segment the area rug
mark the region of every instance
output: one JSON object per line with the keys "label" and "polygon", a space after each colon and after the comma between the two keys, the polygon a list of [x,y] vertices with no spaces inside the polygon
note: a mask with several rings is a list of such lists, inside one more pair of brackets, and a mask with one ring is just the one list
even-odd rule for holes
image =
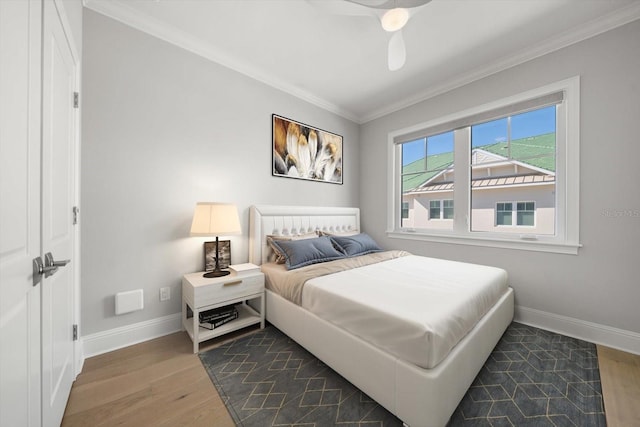
{"label": "area rug", "polygon": [[[402,426],[402,422],[273,326],[264,329],[200,354],[201,360],[236,424],[243,427],[292,426],[324,427],[329,426]],[[593,344],[520,324],[511,323],[451,418],[448,426],[606,426],[596,349]]]}

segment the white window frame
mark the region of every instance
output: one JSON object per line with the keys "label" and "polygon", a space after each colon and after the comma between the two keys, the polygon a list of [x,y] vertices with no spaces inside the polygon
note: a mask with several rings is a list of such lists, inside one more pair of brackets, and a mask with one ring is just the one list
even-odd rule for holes
{"label": "white window frame", "polygon": [[[496,202],[495,215],[495,226],[498,227],[512,227],[513,225],[513,213],[514,211],[513,206],[513,202],[511,201],[499,201],[501,202]],[[511,220],[511,224],[499,224],[498,221],[498,213],[501,212],[507,212],[506,210],[502,211],[498,211],[498,205],[501,204],[511,204],[511,208],[510,212]]]}
{"label": "white window frame", "polygon": [[[450,221],[453,219],[449,218],[444,218],[444,212],[445,208],[444,203],[446,201],[453,201],[453,199],[430,199],[429,202],[428,215],[428,219],[429,221],[436,220]],[[439,206],[438,210],[439,212],[439,216],[437,217],[432,217],[431,214],[431,203],[433,202],[438,202]],[[455,212],[454,210],[454,214],[455,216]]]}
{"label": "white window frame", "polygon": [[[442,218],[443,201],[439,199],[431,199],[433,200],[429,200],[428,216],[428,220],[430,221],[435,220],[441,220]],[[436,217],[432,217],[431,213],[433,208],[431,206],[432,202],[433,204],[435,202],[439,203],[438,204],[437,210],[438,208],[438,216]]]}
{"label": "white window frame", "polygon": [[[445,202],[451,201],[453,204],[453,199],[442,199],[441,204],[441,217],[443,220],[447,220],[450,221],[454,219],[452,218],[445,218],[445,210],[447,207],[445,206]],[[455,202],[454,204],[454,217],[455,215]]]}
{"label": "white window frame", "polygon": [[[536,202],[531,200],[527,200],[523,201],[499,201],[495,203],[494,218],[494,223],[496,227],[506,227],[510,228],[514,227],[521,228],[531,228],[535,227],[537,223],[536,206]],[[534,207],[533,210],[533,215],[534,223],[531,225],[518,224],[518,218],[517,213],[520,212],[517,207],[518,203],[532,203]],[[511,214],[511,224],[498,224],[498,204],[511,204],[512,209],[509,211]],[[505,210],[500,212],[506,212]]]}
{"label": "white window frame", "polygon": [[[401,206],[402,210],[401,215],[401,219],[407,219],[409,218],[410,204],[408,201],[406,202],[402,202]],[[406,212],[406,216],[405,218],[404,214],[405,210]],[[405,204],[406,206],[406,210],[405,209]]]}
{"label": "white window frame", "polygon": [[[579,247],[579,216],[580,102],[580,77],[577,76],[430,121],[394,131],[388,134],[388,179],[387,236],[395,238],[502,248],[570,254],[577,254]],[[556,158],[556,234],[552,236],[527,234],[523,235],[495,232],[471,232],[469,228],[470,198],[471,191],[469,171],[467,167],[456,167],[454,188],[463,190],[454,191],[454,219],[453,230],[436,230],[403,228],[401,222],[401,196],[402,146],[396,142],[424,130],[485,112],[555,93],[564,92],[563,102],[557,107],[556,133],[557,137]],[[464,165],[469,163],[471,146],[469,132],[456,132],[454,160],[454,165]]]}
{"label": "white window frame", "polygon": [[[536,201],[517,201],[513,202],[516,208],[512,211],[512,223],[514,214],[515,216],[515,227],[521,227],[526,228],[531,227],[535,227],[537,223],[537,218]],[[533,206],[533,224],[531,225],[522,224],[518,224],[518,212],[529,212],[528,210],[520,211],[517,205],[521,203],[527,204],[532,202]]]}

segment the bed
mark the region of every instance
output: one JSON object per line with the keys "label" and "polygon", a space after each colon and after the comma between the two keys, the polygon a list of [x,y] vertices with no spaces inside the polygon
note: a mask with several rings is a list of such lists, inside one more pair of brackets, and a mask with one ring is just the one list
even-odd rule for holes
{"label": "bed", "polygon": [[[308,281],[298,301],[293,296],[274,292],[275,286],[268,286],[266,292],[266,319],[411,427],[445,425],[503,333],[513,319],[513,290],[502,282],[506,282],[506,273],[494,268],[414,256],[394,250],[389,259],[326,274]],[[428,346],[403,348],[403,344],[411,337],[419,336],[424,341],[425,332],[405,326],[394,327],[380,310],[373,316],[364,312],[363,305],[375,305],[379,300],[371,289],[383,294],[382,300],[394,299],[390,294],[384,295],[386,280],[408,270],[417,278],[429,276],[444,284],[460,281],[472,283],[482,277],[493,284],[479,291],[473,298],[489,301],[469,326],[460,325],[459,337],[448,335],[461,324],[456,313],[454,321],[443,321],[438,332],[428,336],[427,343],[431,344],[438,338],[444,343],[434,352]],[[268,241],[268,235],[294,236],[322,232],[334,235],[360,233],[360,211],[356,208],[272,206],[261,205],[250,207],[250,262],[260,265],[272,282],[283,282],[288,273],[271,264],[272,251]],[[429,321],[419,318],[411,324],[411,316],[421,316],[421,299],[427,313],[447,305],[456,308],[457,294],[441,295],[443,303],[424,296],[414,297],[396,317],[409,313],[409,323],[412,327]],[[346,291],[339,294],[332,293],[332,283],[338,281]],[[368,332],[358,329],[358,325],[374,323],[378,321]],[[342,323],[338,322],[340,306],[347,315]],[[408,289],[413,286],[413,281],[402,279]],[[327,265],[342,261],[330,261]],[[323,305],[317,302],[326,299]],[[371,254],[374,258],[382,254]],[[404,288],[398,295],[404,295]]]}

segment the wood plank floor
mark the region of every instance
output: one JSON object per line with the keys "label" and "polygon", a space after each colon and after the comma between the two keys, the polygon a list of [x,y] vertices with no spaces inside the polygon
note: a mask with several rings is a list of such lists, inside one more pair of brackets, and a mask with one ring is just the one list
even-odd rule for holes
{"label": "wood plank floor", "polygon": [[600,372],[607,423],[608,427],[615,427],[640,426],[640,356],[627,353],[602,346],[597,346]]}
{"label": "wood plank floor", "polygon": [[[192,353],[192,343],[186,332],[180,332],[101,355],[86,359],[82,371],[73,385],[62,423],[64,427],[107,426],[200,426],[235,427],[233,422],[197,355]],[[257,329],[253,327],[211,340],[201,345],[201,350],[206,350]]]}
{"label": "wood plank floor", "polygon": [[[192,353],[192,344],[186,332],[179,332],[164,337],[87,359],[82,372],[73,385],[62,424],[66,427],[77,426],[201,426],[234,427],[233,422],[198,357]],[[640,357],[605,347],[597,346],[608,427],[640,426]],[[201,350],[206,350],[253,331],[253,327],[208,342],[201,346]]]}

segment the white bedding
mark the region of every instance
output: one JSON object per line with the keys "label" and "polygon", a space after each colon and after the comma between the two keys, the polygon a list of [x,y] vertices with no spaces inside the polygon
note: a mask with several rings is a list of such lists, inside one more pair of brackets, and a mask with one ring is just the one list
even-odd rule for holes
{"label": "white bedding", "polygon": [[302,294],[302,307],[399,358],[424,368],[433,368],[444,359],[451,350],[489,310],[508,289],[506,272],[498,268],[416,256],[408,256],[311,279],[306,282]]}

